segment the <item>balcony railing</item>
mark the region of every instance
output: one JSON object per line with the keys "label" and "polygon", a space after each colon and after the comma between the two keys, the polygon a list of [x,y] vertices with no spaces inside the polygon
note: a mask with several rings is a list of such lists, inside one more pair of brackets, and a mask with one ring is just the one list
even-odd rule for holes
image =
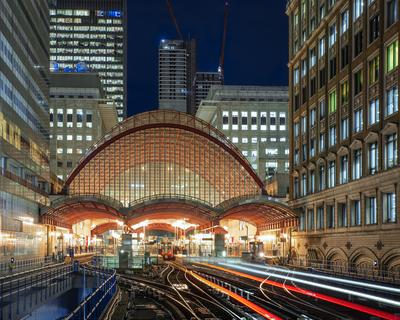
{"label": "balcony railing", "polygon": [[11,172],[2,168],[0,168],[0,171],[1,175],[31,190],[44,196],[48,196],[48,193],[44,190],[36,186],[30,182]]}

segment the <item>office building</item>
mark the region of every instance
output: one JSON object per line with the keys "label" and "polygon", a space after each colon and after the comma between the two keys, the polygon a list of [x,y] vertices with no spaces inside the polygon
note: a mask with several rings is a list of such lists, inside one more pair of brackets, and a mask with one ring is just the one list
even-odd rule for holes
{"label": "office building", "polygon": [[288,115],[288,87],[237,86],[212,86],[206,99],[201,102],[196,117],[206,121],[224,133],[238,148],[247,159],[262,181],[266,181],[277,173],[286,173],[286,179],[279,179],[286,187],[271,189],[276,190],[274,195],[285,196],[287,191],[288,179],[287,175],[289,168],[289,148],[287,119]]}
{"label": "office building", "polygon": [[398,97],[399,75],[399,4],[398,0],[310,1],[288,1],[289,32],[290,124],[291,204],[300,217],[300,225],[295,235],[294,254],[301,259],[328,263],[331,268],[350,268],[354,271],[367,270],[398,271],[400,267],[399,241],[399,189],[400,173],[398,153],[399,106]]}
{"label": "office building", "polygon": [[195,83],[194,83],[196,68],[196,48],[195,39],[185,41],[183,40],[161,40],[159,48],[159,109],[168,109],[193,114],[195,109]]}
{"label": "office building", "polygon": [[39,205],[49,205],[48,194],[50,190],[49,153],[48,97],[49,35],[48,6],[45,0],[36,1],[0,1],[0,162],[0,259],[9,261],[10,257],[30,257],[45,254],[46,242],[46,228],[37,224],[39,220]]}
{"label": "office building", "polygon": [[59,179],[64,180],[91,146],[107,133],[117,122],[117,114],[115,105],[110,101],[106,99],[101,82],[97,73],[81,73],[59,72],[50,74],[51,85],[50,90],[50,127],[51,133],[50,138],[51,170]]}
{"label": "office building", "polygon": [[90,70],[99,73],[107,99],[114,100],[117,107],[119,122],[126,116],[126,83],[127,57],[126,52],[127,16],[126,12],[127,6],[126,0],[58,0],[52,2],[50,13],[50,49],[51,71],[79,72],[86,67]]}
{"label": "office building", "polygon": [[216,72],[196,72],[195,79],[195,103],[196,107],[194,112],[194,116],[195,115],[200,104],[200,102],[206,98],[210,90],[211,86],[216,85],[222,85],[223,83],[220,73]]}

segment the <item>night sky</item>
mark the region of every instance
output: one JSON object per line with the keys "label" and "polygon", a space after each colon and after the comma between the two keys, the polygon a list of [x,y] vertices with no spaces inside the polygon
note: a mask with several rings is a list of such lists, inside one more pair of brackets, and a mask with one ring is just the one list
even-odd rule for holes
{"label": "night sky", "polygon": [[[250,85],[287,85],[287,45],[288,41],[287,18],[285,14],[286,0],[230,0],[227,41],[225,56],[225,84]],[[165,0],[128,0],[128,116],[138,113],[158,108],[157,90],[158,46],[161,39],[172,39],[177,37],[173,23],[169,15]],[[223,0],[173,0],[174,10],[183,35],[187,37],[195,38],[197,42],[197,71],[216,71],[218,66],[223,26]]]}

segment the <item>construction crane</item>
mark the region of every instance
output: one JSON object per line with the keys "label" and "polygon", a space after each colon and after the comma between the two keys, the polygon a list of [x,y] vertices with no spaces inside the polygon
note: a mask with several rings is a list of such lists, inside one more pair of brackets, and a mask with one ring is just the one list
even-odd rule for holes
{"label": "construction crane", "polygon": [[224,9],[224,22],[222,39],[220,56],[219,63],[218,71],[220,78],[220,79],[223,83],[224,80],[224,68],[225,52],[226,40],[227,32],[228,20],[229,6],[229,2],[225,0]]}
{"label": "construction crane", "polygon": [[166,2],[170,16],[175,26],[175,27],[177,34],[178,35],[180,40],[183,40],[183,37],[180,29],[176,18],[174,12],[171,0],[166,0]]}

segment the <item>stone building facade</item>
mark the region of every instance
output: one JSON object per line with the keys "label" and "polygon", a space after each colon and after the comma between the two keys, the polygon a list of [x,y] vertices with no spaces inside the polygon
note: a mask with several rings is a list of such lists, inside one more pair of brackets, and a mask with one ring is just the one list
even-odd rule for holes
{"label": "stone building facade", "polygon": [[288,2],[289,31],[290,167],[290,203],[299,215],[299,228],[294,234],[294,254],[304,260],[323,262],[331,266],[351,267],[357,270],[370,270],[400,272],[399,183],[400,179],[398,134],[399,126],[398,97],[399,75],[399,0],[340,0],[334,1],[294,0]]}

